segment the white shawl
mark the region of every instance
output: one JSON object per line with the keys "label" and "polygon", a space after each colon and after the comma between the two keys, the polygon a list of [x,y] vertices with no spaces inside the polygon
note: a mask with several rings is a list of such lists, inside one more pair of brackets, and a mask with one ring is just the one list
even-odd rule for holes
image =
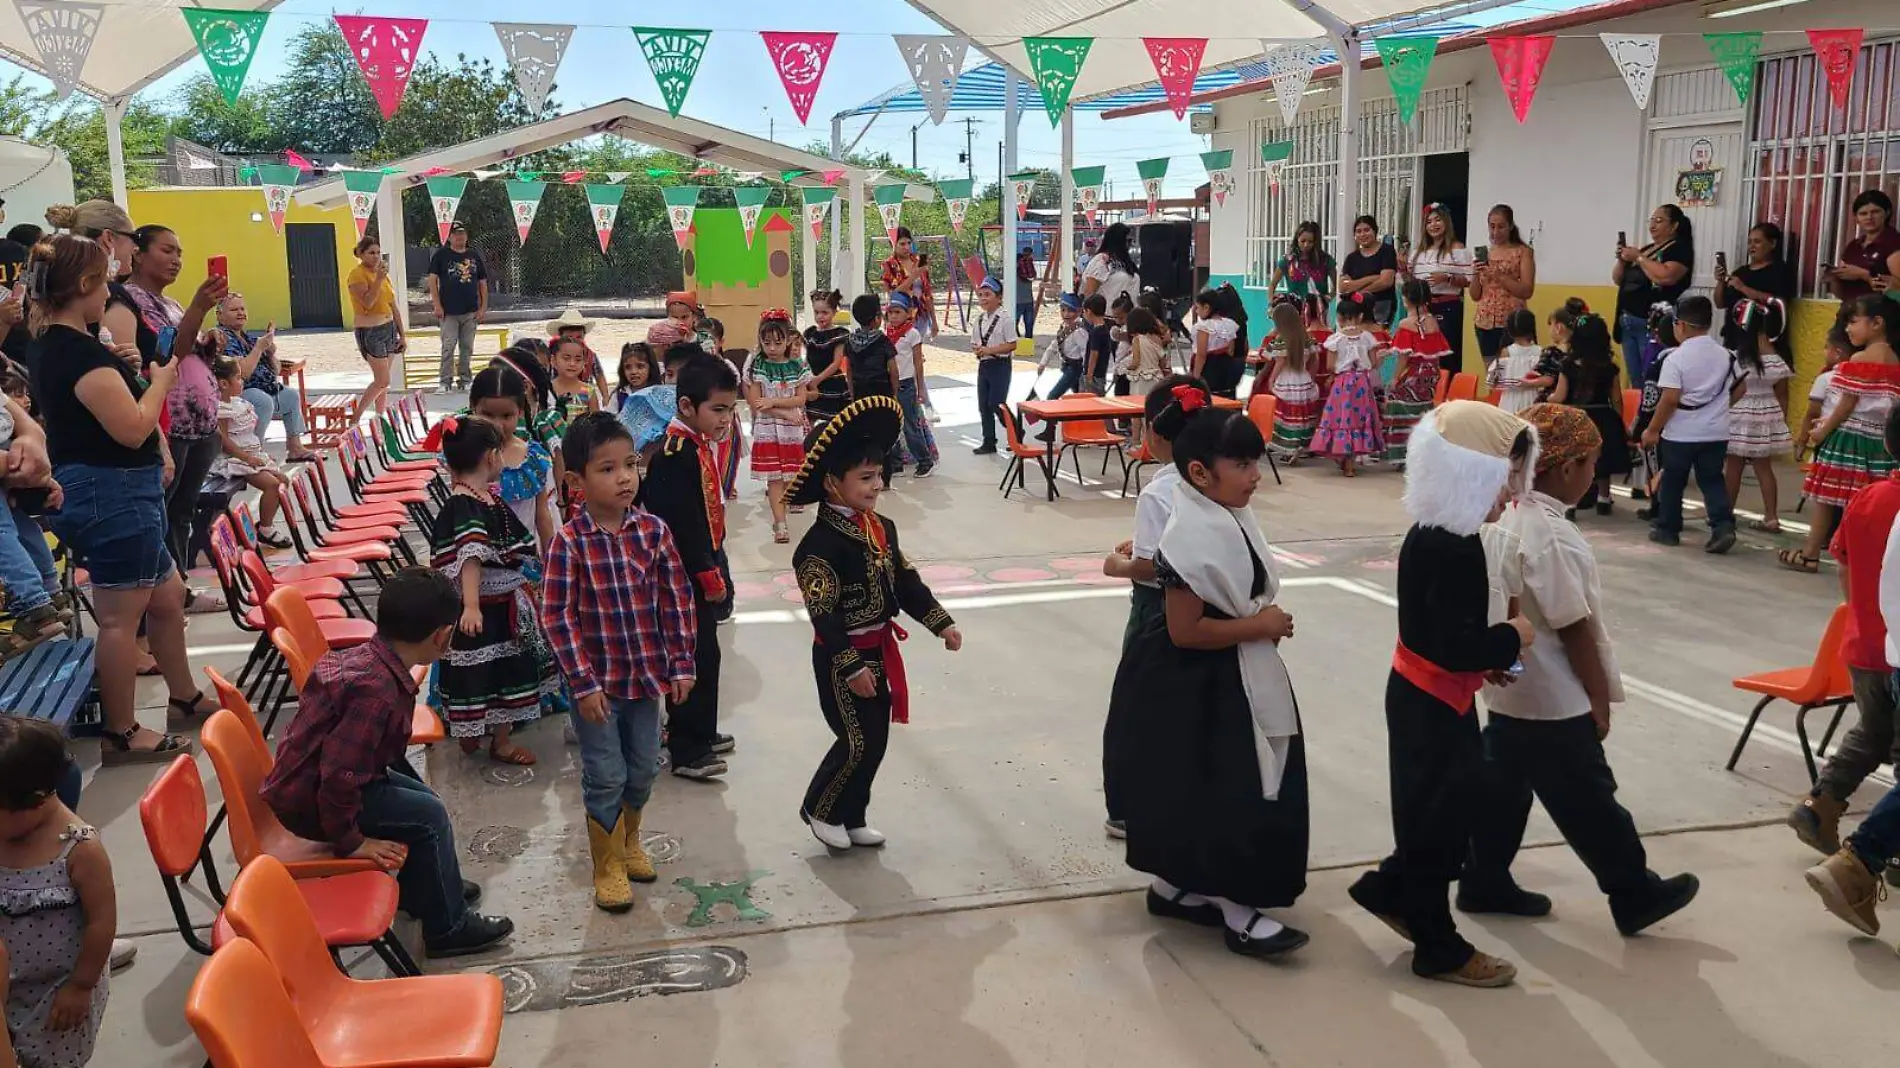
{"label": "white shawl", "polygon": [[[1274,602],[1279,585],[1271,551],[1250,509],[1229,509],[1207,498],[1184,479],[1175,488],[1173,513],[1160,541],[1159,554],[1197,597],[1235,619],[1249,618]],[[1237,645],[1242,681],[1250,708],[1263,796],[1270,801],[1278,798],[1291,738],[1300,732],[1291,680],[1274,642],[1260,640]],[[1250,597],[1253,573],[1248,547],[1260,561],[1267,579],[1260,597]]]}

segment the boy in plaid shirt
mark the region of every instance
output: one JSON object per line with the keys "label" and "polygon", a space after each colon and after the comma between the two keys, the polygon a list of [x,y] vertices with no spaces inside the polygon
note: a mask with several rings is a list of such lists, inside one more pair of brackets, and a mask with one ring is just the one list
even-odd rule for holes
{"label": "boy in plaid shirt", "polygon": [[553,538],[546,552],[542,615],[553,653],[577,703],[574,725],[581,752],[583,799],[593,866],[595,905],[608,912],[624,912],[633,906],[632,882],[652,883],[658,876],[639,839],[642,811],[658,773],[661,738],[659,698],[684,701],[695,686],[696,615],[690,581],[665,523],[634,503],[639,484],[638,456],[630,433],[612,414],[594,413],[576,419],[563,440],[566,479],[584,506]]}

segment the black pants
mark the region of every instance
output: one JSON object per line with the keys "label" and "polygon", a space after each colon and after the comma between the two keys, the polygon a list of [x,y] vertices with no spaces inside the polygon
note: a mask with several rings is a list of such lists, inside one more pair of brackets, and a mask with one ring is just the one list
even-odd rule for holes
{"label": "black pants", "polygon": [[996,443],[996,423],[998,406],[1007,403],[1014,361],[1009,357],[985,357],[978,362],[976,387],[982,431],[983,446],[994,447]]}
{"label": "black pants", "polygon": [[193,565],[189,553],[192,542],[192,529],[201,490],[213,464],[222,451],[222,440],[215,434],[207,438],[189,439],[167,436],[175,468],[173,481],[166,491],[167,530],[167,546],[182,574]]}
{"label": "black pants", "polygon": [[1479,893],[1512,887],[1509,869],[1521,845],[1534,794],[1577,855],[1594,875],[1600,890],[1612,898],[1643,893],[1651,886],[1645,851],[1631,815],[1615,800],[1617,785],[1589,715],[1557,720],[1526,720],[1492,714],[1483,734],[1486,755],[1485,796],[1474,812],[1470,859],[1462,877],[1466,888]]}
{"label": "black pants", "polygon": [[835,739],[812,778],[803,802],[803,811],[816,821],[856,828],[865,826],[873,781],[886,751],[890,729],[891,703],[879,649],[858,650],[864,662],[870,665],[878,683],[878,693],[872,698],[861,698],[851,692],[845,678],[859,668],[854,664],[848,671],[835,668],[821,645],[813,644],[812,661],[820,707]]}
{"label": "black pants", "polygon": [[1508,342],[1507,332],[1503,327],[1493,328],[1476,327],[1474,331],[1483,365],[1475,370],[1482,375],[1498,357]]}
{"label": "black pants", "polygon": [[1210,392],[1218,396],[1235,398],[1244,374],[1245,365],[1243,358],[1227,354],[1216,354],[1207,356],[1204,362],[1201,376],[1207,385]]}
{"label": "black pants", "polygon": [[1449,345],[1450,353],[1440,358],[1440,369],[1449,371],[1454,375],[1461,372],[1464,337],[1464,308],[1463,297],[1441,302],[1434,300],[1429,307]]}
{"label": "black pants", "polygon": [[1402,919],[1415,945],[1412,969],[1418,975],[1433,975],[1461,968],[1476,950],[1458,932],[1450,910],[1449,887],[1459,876],[1467,853],[1473,805],[1484,766],[1483,743],[1475,711],[1460,714],[1394,673],[1389,676],[1386,712],[1395,849],[1374,872],[1367,873],[1353,888],[1353,898],[1377,912]]}
{"label": "black pants", "polygon": [[719,605],[695,595],[696,622],[695,685],[685,702],[667,701],[667,746],[671,765],[676,768],[692,763],[710,754],[717,730],[721,657],[717,628]]}

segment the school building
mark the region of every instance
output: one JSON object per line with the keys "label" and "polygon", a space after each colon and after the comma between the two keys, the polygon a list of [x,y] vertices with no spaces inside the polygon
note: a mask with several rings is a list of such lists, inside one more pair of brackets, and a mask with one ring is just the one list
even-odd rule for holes
{"label": "school building", "polygon": [[[1484,244],[1486,211],[1495,203],[1510,204],[1538,263],[1533,309],[1542,317],[1573,295],[1608,315],[1616,302],[1610,276],[1618,231],[1644,243],[1653,207],[1678,200],[1678,184],[1688,181],[1696,244],[1695,285],[1712,288],[1715,250],[1725,250],[1731,267],[1745,262],[1745,232],[1756,221],[1774,221],[1790,234],[1804,297],[1793,315],[1793,352],[1800,398],[1822,359],[1822,339],[1837,307],[1820,276],[1854,228],[1847,207],[1862,189],[1882,188],[1900,201],[1900,78],[1896,78],[1897,5],[1869,0],[1621,0],[1442,39],[1413,123],[1401,124],[1386,76],[1370,46],[1360,77],[1358,210],[1376,215],[1384,232],[1416,237],[1423,204],[1446,203],[1468,244]],[[1211,212],[1208,260],[1212,283],[1233,282],[1263,323],[1270,275],[1301,220],[1319,220],[1332,252],[1341,253],[1333,226],[1340,125],[1337,65],[1318,70],[1292,126],[1285,125],[1269,81],[1254,81],[1196,96],[1213,107],[1212,147],[1234,149],[1235,191]],[[1488,37],[1556,34],[1527,122],[1518,123],[1500,79]],[[1846,109],[1834,108],[1806,29],[1866,26]],[[1597,34],[1664,34],[1649,107],[1641,111]],[[1701,34],[1762,30],[1753,94],[1744,107]],[[1260,145],[1291,140],[1295,146],[1275,188],[1260,158]]]}
{"label": "school building", "polygon": [[128,210],[134,219],[163,225],[175,231],[185,255],[176,299],[187,301],[209,257],[226,256],[231,289],[244,295],[252,329],[262,331],[271,321],[281,328],[342,328],[347,322],[348,295],[344,280],[357,261],[352,251],[357,234],[347,207],[315,207],[291,199],[280,235],[266,213],[265,195],[257,185],[207,188],[170,187],[130,190]]}

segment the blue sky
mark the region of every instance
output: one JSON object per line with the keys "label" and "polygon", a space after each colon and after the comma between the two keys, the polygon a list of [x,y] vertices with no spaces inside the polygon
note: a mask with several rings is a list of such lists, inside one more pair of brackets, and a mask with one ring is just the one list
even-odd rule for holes
{"label": "blue sky", "polygon": [[[744,0],[699,0],[690,7],[627,3],[623,0],[550,0],[534,5],[498,0],[378,0],[368,5],[334,5],[315,0],[289,0],[275,10],[250,78],[264,80],[281,71],[289,42],[300,25],[329,20],[332,11],[428,18],[424,49],[449,62],[458,53],[501,61],[502,53],[490,22],[543,20],[579,25],[558,76],[555,99],[568,110],[626,96],[659,106],[661,99],[629,27],[636,22],[713,30],[706,57],[685,106],[687,115],[796,146],[829,138],[829,117],[910,80],[890,34],[943,32],[936,24],[899,0],[861,0],[859,4],[799,6]],[[1208,147],[1206,138],[1189,134],[1187,123],[1165,113],[1106,122],[1094,114],[1077,114],[1076,163],[1105,165],[1118,196],[1139,191],[1134,161],[1168,154],[1177,160],[1168,179],[1168,195],[1181,195],[1204,179],[1195,155]],[[801,129],[756,32],[760,30],[834,30],[840,35],[807,129]],[[964,174],[958,155],[965,145],[963,115],[953,112],[942,126],[930,126],[925,115],[880,116],[858,145],[860,150],[887,151],[899,162],[910,161],[912,123],[925,120],[916,133],[918,164],[940,178]],[[1019,161],[1023,167],[1056,167],[1060,157],[1060,140],[1034,97],[1021,122]],[[977,113],[973,148],[979,186],[995,180],[1003,124],[1000,114]],[[1538,12],[1581,6],[1576,0],[1541,0],[1464,19],[1489,24]],[[142,99],[162,99],[204,68],[196,59],[142,94]],[[845,143],[857,137],[865,119],[845,120]],[[1161,32],[1197,32],[1173,27]]]}

